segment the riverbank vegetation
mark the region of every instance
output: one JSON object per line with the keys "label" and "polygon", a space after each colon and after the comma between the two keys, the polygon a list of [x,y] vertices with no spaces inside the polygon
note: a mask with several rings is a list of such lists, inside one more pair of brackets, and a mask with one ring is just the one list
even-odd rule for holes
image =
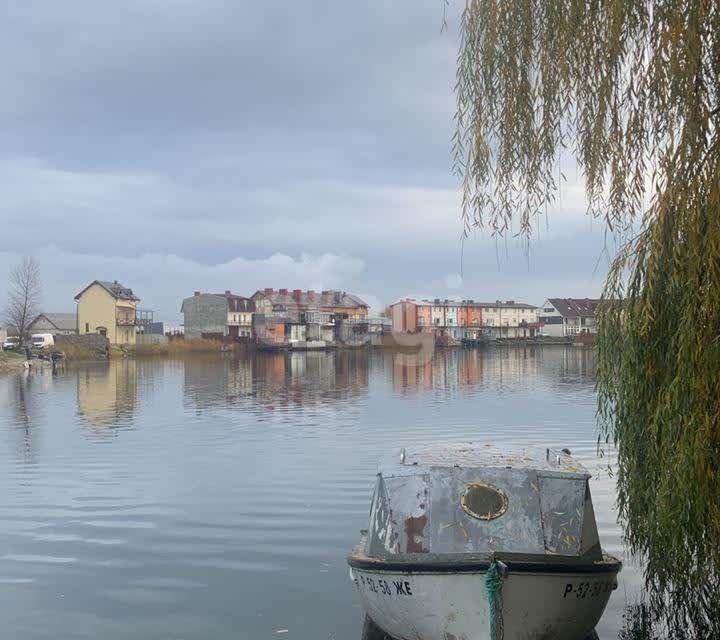
{"label": "riverbank vegetation", "polygon": [[108,348],[74,342],[73,343],[61,342],[55,347],[63,353],[67,362],[94,361],[139,356],[169,356],[180,357],[187,354],[200,353],[220,352],[223,348],[223,343],[219,341],[200,338],[192,339],[179,339],[157,344],[142,344],[118,346],[113,345]]}
{"label": "riverbank vegetation", "polygon": [[25,357],[18,352],[10,351],[0,351],[0,372],[9,372],[22,370],[24,367]]}
{"label": "riverbank vegetation", "polygon": [[495,237],[518,232],[530,241],[559,194],[563,166],[573,159],[582,172],[590,214],[605,221],[609,240],[622,246],[608,276],[599,313],[598,358],[599,421],[602,432],[617,444],[619,511],[629,549],[646,561],[647,606],[652,620],[668,626],[668,636],[720,638],[720,456],[720,91],[720,3],[688,0],[671,3],[636,0],[608,3],[514,0],[467,0],[462,19],[462,36],[458,60],[455,168],[463,181],[463,209],[466,228],[487,227]]}
{"label": "riverbank vegetation", "polygon": [[192,353],[198,353],[221,352],[224,344],[220,341],[201,338],[193,338],[191,339],[179,339],[157,344],[139,344],[133,345],[127,348],[127,354],[132,355],[142,356],[159,355],[180,356]]}

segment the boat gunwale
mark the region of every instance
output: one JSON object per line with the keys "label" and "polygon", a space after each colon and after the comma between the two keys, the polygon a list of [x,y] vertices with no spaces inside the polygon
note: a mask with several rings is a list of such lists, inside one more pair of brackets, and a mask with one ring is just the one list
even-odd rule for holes
{"label": "boat gunwale", "polygon": [[465,554],[409,554],[404,557],[370,558],[362,552],[353,552],[346,558],[350,568],[371,571],[393,571],[403,573],[480,573],[488,570],[492,562],[496,560],[504,563],[510,572],[540,574],[616,574],[622,569],[622,561],[612,556],[604,555],[602,560],[590,560],[574,557],[531,554],[515,554],[495,553],[491,555]]}

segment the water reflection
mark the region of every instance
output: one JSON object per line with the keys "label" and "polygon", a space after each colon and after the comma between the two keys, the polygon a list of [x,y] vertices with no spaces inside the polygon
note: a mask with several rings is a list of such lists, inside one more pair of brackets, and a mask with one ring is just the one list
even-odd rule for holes
{"label": "water reflection", "polygon": [[[71,366],[56,375],[41,371],[0,378],[0,520],[0,608],[6,637],[45,638],[50,628],[58,637],[163,638],[275,638],[279,628],[298,640],[359,637],[363,617],[343,559],[364,527],[378,458],[389,448],[415,442],[473,439],[513,445],[569,446],[594,475],[592,489],[601,538],[609,553],[623,555],[621,533],[616,524],[614,482],[601,468],[596,452],[593,352],[558,347],[538,349],[440,350],[426,363],[406,353],[370,349],[297,353],[259,353],[237,358],[198,354],[179,360],[153,358]],[[641,573],[627,561],[618,592],[601,622],[600,638],[617,638],[624,610],[623,593],[637,593]]]}
{"label": "water reflection", "polygon": [[184,361],[184,391],[186,399],[192,402],[198,410],[218,405],[237,405],[248,404],[253,411],[265,411],[288,406],[309,406],[331,402],[345,401],[364,394],[367,390],[369,377],[369,355],[366,350],[348,351],[320,351],[267,353],[263,352],[237,358],[227,358],[218,376],[218,358],[194,358]]}
{"label": "water reflection", "polygon": [[27,374],[15,376],[8,388],[8,392],[10,403],[13,409],[15,427],[13,431],[15,438],[16,455],[26,463],[33,463],[35,456],[35,449],[37,445],[33,431],[33,418],[37,411],[41,410],[37,405],[37,396],[32,393],[35,378]]}
{"label": "water reflection", "polygon": [[539,376],[545,377],[554,385],[577,385],[581,387],[594,380],[596,372],[596,358],[593,350],[570,347],[555,348],[526,347],[522,348],[498,348],[489,350],[467,349],[453,349],[437,350],[431,359],[406,353],[391,353],[386,356],[392,360],[392,379],[394,388],[400,392],[442,391],[451,393],[461,389],[471,390],[486,383],[499,387],[515,387]]}
{"label": "water reflection", "polygon": [[126,423],[131,419],[137,403],[138,383],[138,363],[131,359],[120,359],[84,367],[75,371],[76,376],[78,412],[92,427],[101,428]]}

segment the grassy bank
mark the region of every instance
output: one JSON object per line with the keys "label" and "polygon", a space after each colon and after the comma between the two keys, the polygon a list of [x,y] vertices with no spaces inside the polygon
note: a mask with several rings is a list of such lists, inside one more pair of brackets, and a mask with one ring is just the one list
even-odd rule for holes
{"label": "grassy bank", "polygon": [[12,351],[0,351],[0,373],[7,372],[19,371],[24,368],[25,356]]}
{"label": "grassy bank", "polygon": [[63,344],[57,347],[57,348],[65,354],[65,359],[68,361],[92,361],[105,360],[107,359],[107,355],[104,349],[100,349],[77,344]]}
{"label": "grassy bank", "polygon": [[191,353],[199,353],[220,352],[222,348],[222,342],[198,338],[186,340],[175,340],[160,344],[141,344],[121,346],[112,345],[108,354],[104,348],[95,348],[80,344],[58,344],[58,349],[62,350],[67,361],[75,362],[86,361],[94,361],[139,356],[175,356],[179,357]]}
{"label": "grassy bank", "polygon": [[222,350],[223,344],[219,341],[200,338],[184,339],[174,340],[160,344],[138,344],[130,346],[126,348],[126,354],[141,356],[158,355],[181,356],[190,353],[198,353],[219,352]]}

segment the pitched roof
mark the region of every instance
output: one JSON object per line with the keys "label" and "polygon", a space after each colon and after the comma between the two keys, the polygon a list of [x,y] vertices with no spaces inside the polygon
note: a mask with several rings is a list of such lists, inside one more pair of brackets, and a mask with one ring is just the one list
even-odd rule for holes
{"label": "pitched roof", "polygon": [[74,331],[77,327],[77,314],[73,313],[41,313],[30,323],[30,327],[43,317],[58,330],[67,331]]}
{"label": "pitched roof", "polygon": [[362,299],[355,295],[333,290],[326,290],[319,292],[298,290],[276,289],[266,289],[256,291],[251,298],[257,303],[260,300],[268,300],[274,305],[280,305],[290,308],[296,307],[309,308],[340,308],[355,309],[369,306]]}
{"label": "pitched roof", "polygon": [[594,317],[596,314],[597,307],[601,299],[591,299],[587,298],[583,299],[563,298],[550,298],[549,301],[558,312],[564,317]]}
{"label": "pitched roof", "polygon": [[228,307],[228,311],[237,312],[247,311],[251,312],[255,310],[254,301],[250,298],[240,296],[233,294],[229,291],[222,293],[203,293],[196,291],[193,296],[184,299],[181,305],[181,312],[185,311],[183,310],[186,302],[202,296],[208,297],[221,298],[226,300]]}
{"label": "pitched roof", "polygon": [[224,294],[216,294],[225,297],[228,303],[228,309],[233,312],[240,311],[246,311],[250,312],[255,310],[254,301],[250,298],[249,298],[225,292]]}
{"label": "pitched roof", "polygon": [[113,297],[120,300],[139,301],[140,299],[134,295],[132,290],[115,281],[108,281],[94,280],[74,297],[77,300],[91,287],[95,284],[97,284],[105,289]]}

